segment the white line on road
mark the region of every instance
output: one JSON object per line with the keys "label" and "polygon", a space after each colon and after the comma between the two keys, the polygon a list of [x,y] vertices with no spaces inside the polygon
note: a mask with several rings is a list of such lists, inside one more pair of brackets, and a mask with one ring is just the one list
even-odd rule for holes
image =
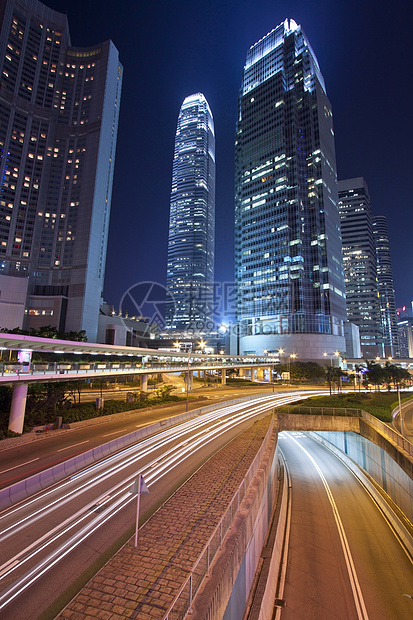
{"label": "white line on road", "polygon": [[0,470],[0,474],[2,474],[17,468],[28,464],[33,462],[37,460],[39,460],[40,457],[35,458],[27,462],[23,463],[20,464],[5,470],[1,471]]}
{"label": "white line on road", "polygon": [[365,605],[359,581],[357,575],[349,545],[340,516],[338,509],[327,481],[318,464],[312,456],[295,438],[290,436],[290,438],[307,456],[313,464],[319,475],[325,488],[329,502],[332,508],[334,519],[335,519],[344,556],[353,593],[353,596],[357,611],[357,615],[360,620],[368,620],[368,614]]}
{"label": "white line on road", "polygon": [[117,431],[112,432],[108,434],[103,435],[103,437],[105,437],[115,434],[128,430],[127,428],[123,428],[125,429],[120,429]]}
{"label": "white line on road", "polygon": [[66,450],[89,442],[89,440],[87,440],[74,444],[71,445],[58,450],[56,451],[58,452]]}

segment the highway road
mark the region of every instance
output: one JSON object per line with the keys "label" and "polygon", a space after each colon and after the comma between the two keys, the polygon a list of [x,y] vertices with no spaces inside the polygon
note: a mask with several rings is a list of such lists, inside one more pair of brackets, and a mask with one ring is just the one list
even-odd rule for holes
{"label": "highway road", "polygon": [[[146,425],[181,414],[185,411],[185,400],[178,403],[136,410],[98,418],[93,421],[86,421],[67,430],[51,431],[28,437],[23,437],[0,443],[0,489],[15,483],[29,476],[125,434],[130,433]],[[198,388],[193,391],[189,400],[189,410],[212,405],[218,403],[253,395],[271,394],[267,385],[247,388],[229,388],[223,387],[214,390]],[[26,444],[26,439],[32,440]],[[284,389],[281,393],[289,391]]]}
{"label": "highway road", "polygon": [[394,421],[394,425],[399,432],[403,434],[406,439],[412,443],[413,443],[413,400],[407,402],[402,404],[403,426],[401,422],[400,415],[397,415]]}
{"label": "highway road", "polygon": [[0,544],[2,552],[0,560],[0,615],[3,620],[22,618],[28,619],[53,617],[47,609],[58,601],[55,610],[64,605],[117,548],[133,534],[136,498],[128,492],[138,474],[142,473],[151,493],[142,497],[142,514],[147,516],[208,457],[251,423],[253,419],[268,414],[276,404],[284,404],[301,397],[296,392],[289,396],[273,394],[235,405],[219,406],[217,410],[158,433],[111,457],[0,513]]}
{"label": "highway road", "polygon": [[346,466],[331,453],[304,433],[282,432],[279,437],[279,444],[285,456],[291,476],[292,492],[291,524],[285,586],[283,596],[286,605],[279,609],[281,620],[369,620],[412,620],[413,614],[413,582],[413,564],[395,534],[370,496]]}

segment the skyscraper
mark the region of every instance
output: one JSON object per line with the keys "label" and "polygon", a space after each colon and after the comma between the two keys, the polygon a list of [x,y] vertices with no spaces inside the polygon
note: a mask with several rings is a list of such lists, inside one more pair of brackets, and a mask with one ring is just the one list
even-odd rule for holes
{"label": "skyscraper", "polygon": [[168,297],[165,316],[166,328],[195,333],[206,333],[213,327],[213,296],[215,225],[215,141],[213,117],[207,101],[203,94],[197,93],[186,98],[180,108],[175,139],[170,207],[167,278]]}
{"label": "skyscraper", "polygon": [[240,354],[274,352],[283,349],[285,355],[295,353],[299,359],[323,359],[323,353],[345,350],[343,323],[346,318],[339,216],[337,205],[337,186],[334,138],[331,107],[317,60],[301,27],[292,20],[286,20],[250,48],[247,54],[240,94],[235,151],[235,254],[237,294],[236,314],[240,329]]}
{"label": "skyscraper", "polygon": [[54,11],[36,0],[6,0],[1,3],[0,34],[0,286],[10,303],[0,306],[0,327],[13,328],[13,300],[25,298],[23,323],[25,328],[37,328],[43,325],[50,325],[62,331],[86,330],[89,340],[95,340],[103,286],[122,78],[122,70],[116,49],[110,40],[93,47],[71,47],[67,16]]}
{"label": "skyscraper", "polygon": [[397,322],[397,317],[391,257],[386,216],[373,216],[373,232],[375,243],[377,267],[377,277],[379,297],[381,322],[385,351],[385,355],[393,357],[399,356],[399,334]]}
{"label": "skyscraper", "polygon": [[373,232],[373,224],[370,198],[367,185],[364,179],[360,177],[351,179],[339,181],[338,185],[339,197],[339,208],[341,220],[341,229],[343,248],[343,258],[348,320],[359,326],[361,346],[363,357],[370,358],[383,355],[383,342],[381,326],[379,297],[377,279],[376,253]]}

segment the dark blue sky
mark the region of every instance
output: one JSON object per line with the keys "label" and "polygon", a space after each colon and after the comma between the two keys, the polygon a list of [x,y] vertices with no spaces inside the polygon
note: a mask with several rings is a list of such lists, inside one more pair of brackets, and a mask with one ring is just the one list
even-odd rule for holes
{"label": "dark blue sky", "polygon": [[289,16],[303,27],[318,59],[333,109],[338,179],[364,176],[369,187],[374,214],[388,216],[397,305],[409,304],[413,297],[412,118],[413,84],[412,41],[413,13],[412,4],[405,0],[395,0],[384,5],[376,0],[161,0],[157,1],[121,0],[111,3],[94,0],[45,0],[47,6],[68,14],[72,45],[87,46],[111,38],[119,51],[124,72],[104,297],[118,308],[123,293],[136,283],[149,280],[165,284],[170,186],[175,129],[181,103],[187,95],[202,91],[210,104],[215,121],[217,177],[216,200],[216,247],[215,280],[233,281],[233,148],[238,93],[247,49]]}

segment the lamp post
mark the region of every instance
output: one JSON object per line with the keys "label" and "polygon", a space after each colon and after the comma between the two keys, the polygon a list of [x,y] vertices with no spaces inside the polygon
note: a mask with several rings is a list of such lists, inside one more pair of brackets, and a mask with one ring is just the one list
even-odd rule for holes
{"label": "lamp post", "polygon": [[330,389],[330,396],[331,394],[331,385],[333,377],[333,372],[332,368],[333,368],[332,360],[333,356],[336,356],[338,359],[339,353],[340,352],[336,351],[333,353],[329,352],[331,353],[324,352],[323,355],[325,357],[330,356],[330,369],[331,367],[330,374],[330,379],[329,383]]}
{"label": "lamp post", "polygon": [[186,412],[188,412],[189,391],[189,383],[190,363],[190,356],[192,348],[192,344],[190,344],[189,347],[188,352],[187,371],[186,391]]}
{"label": "lamp post", "polygon": [[404,439],[404,423],[403,418],[401,401],[400,388],[400,384],[398,384],[398,393],[399,409],[401,425],[401,432]]}
{"label": "lamp post", "polygon": [[289,368],[290,384],[291,382],[291,358],[294,361],[297,356],[295,353],[291,353],[289,357]]}

